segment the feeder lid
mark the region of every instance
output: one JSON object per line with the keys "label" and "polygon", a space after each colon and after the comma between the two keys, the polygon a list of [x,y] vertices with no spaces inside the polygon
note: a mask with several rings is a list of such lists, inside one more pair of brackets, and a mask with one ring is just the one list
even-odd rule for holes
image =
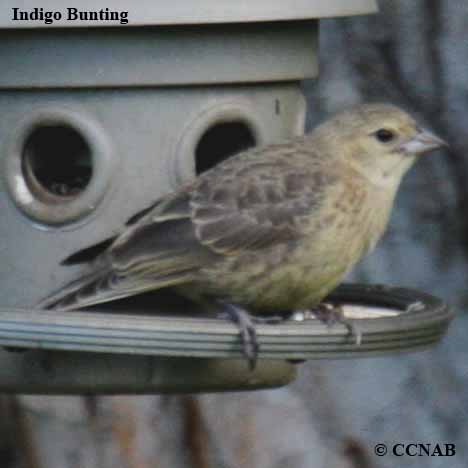
{"label": "feeder lid", "polygon": [[[140,0],[130,3],[125,0],[114,0],[111,5],[93,0],[81,0],[77,9],[81,11],[94,12],[107,8],[111,11],[128,11],[128,25],[136,26],[192,24],[227,23],[257,22],[314,19],[319,18],[358,15],[377,12],[377,5],[375,0],[303,0],[199,0],[195,2],[188,2],[184,0],[173,0],[169,3],[165,0]],[[0,28],[14,28],[116,26],[120,24],[119,20],[112,21],[100,20],[88,20],[72,21],[67,19],[68,11],[61,0],[43,0],[38,7],[36,0],[23,0],[18,7],[18,0],[3,0],[0,10]],[[32,12],[35,8],[45,11],[61,12],[62,18],[45,25],[45,21],[21,20],[13,20],[14,8],[18,8],[22,11]]]}

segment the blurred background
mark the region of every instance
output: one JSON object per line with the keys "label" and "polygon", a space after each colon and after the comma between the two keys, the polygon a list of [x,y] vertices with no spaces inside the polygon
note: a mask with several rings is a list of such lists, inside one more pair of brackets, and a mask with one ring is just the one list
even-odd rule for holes
{"label": "blurred background", "polygon": [[[300,366],[298,379],[286,388],[269,391],[192,396],[38,397],[0,397],[0,461],[3,468],[175,468],[182,467],[205,468],[364,468],[468,466],[468,347],[466,336],[468,233],[468,8],[465,1],[381,0],[379,15],[321,21],[320,42],[321,70],[319,81],[304,84],[309,105],[308,127],[313,126],[326,115],[349,105],[367,101],[389,101],[406,107],[451,144],[450,150],[436,153],[420,161],[403,182],[388,232],[376,251],[353,272],[350,280],[403,286],[433,293],[450,303],[457,313],[445,341],[435,349],[415,354],[359,360],[308,362]],[[455,443],[455,457],[376,457],[374,444],[415,443]]]}

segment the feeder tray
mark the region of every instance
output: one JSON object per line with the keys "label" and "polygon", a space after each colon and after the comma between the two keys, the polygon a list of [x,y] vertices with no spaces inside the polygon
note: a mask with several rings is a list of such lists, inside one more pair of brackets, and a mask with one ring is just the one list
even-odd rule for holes
{"label": "feeder tray", "polygon": [[316,319],[306,319],[299,314],[279,324],[261,324],[256,327],[260,346],[258,363],[255,371],[250,371],[242,353],[237,327],[228,321],[212,318],[175,317],[94,311],[65,312],[0,308],[0,346],[32,349],[25,353],[0,352],[0,391],[49,394],[66,393],[150,393],[245,390],[276,387],[290,383],[295,378],[295,369],[291,361],[332,358],[339,359],[385,355],[397,352],[421,350],[439,342],[453,316],[447,305],[435,297],[412,290],[382,286],[342,285],[326,301],[342,305],[345,316],[353,320],[362,335],[362,342],[358,345],[343,324],[328,327]]}

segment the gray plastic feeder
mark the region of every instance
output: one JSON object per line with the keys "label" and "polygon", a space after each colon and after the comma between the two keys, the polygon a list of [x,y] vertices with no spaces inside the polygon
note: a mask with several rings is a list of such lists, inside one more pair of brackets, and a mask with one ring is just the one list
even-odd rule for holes
{"label": "gray plastic feeder", "polygon": [[[283,361],[288,358],[311,358],[310,354],[292,351],[297,348],[269,348],[265,343],[257,371],[252,375],[242,361],[231,374],[234,364],[221,358],[239,358],[236,330],[228,324],[170,320],[162,321],[134,317],[135,326],[147,327],[154,343],[146,348],[137,346],[139,335],[124,334],[134,319],[93,314],[63,316],[31,309],[40,298],[75,277],[80,269],[58,266],[71,253],[116,234],[130,216],[189,178],[244,148],[303,133],[306,107],[300,81],[317,77],[318,22],[321,17],[343,16],[376,12],[374,0],[295,0],[253,0],[241,3],[226,0],[172,1],[113,1],[111,7],[87,0],[78,3],[84,19],[76,22],[59,0],[27,1],[4,0],[0,9],[0,174],[0,292],[0,322],[10,324],[0,330],[0,344],[57,350],[123,353],[127,358],[53,351],[57,365],[68,367],[57,382],[41,372],[40,353],[31,351],[22,356],[0,353],[0,389],[4,391],[77,392],[152,391],[247,389],[281,385],[293,379],[293,367]],[[180,334],[206,326],[207,340],[219,343],[218,349],[199,342],[196,348],[180,346]],[[268,332],[286,341],[297,332],[315,337],[318,328],[302,327],[293,332],[287,327]],[[128,12],[128,25],[111,18],[111,12]],[[109,18],[94,20],[92,15],[107,7]],[[145,311],[166,310],[164,301]],[[192,356],[191,365],[183,358],[146,356]],[[148,380],[148,369],[159,378]],[[49,11],[55,20],[45,23]],[[208,363],[202,356],[216,358]],[[103,332],[96,335],[95,324]]]}
{"label": "gray plastic feeder", "polygon": [[[41,4],[42,11],[61,12],[63,19],[50,24],[40,21],[12,21],[13,8],[18,8],[18,2],[5,0],[0,9],[0,112],[0,172],[1,249],[0,288],[4,292],[1,305],[11,307],[30,307],[47,292],[56,289],[76,275],[76,269],[58,266],[61,260],[77,250],[102,240],[119,231],[128,218],[190,177],[243,148],[303,133],[306,105],[300,86],[303,79],[317,77],[318,18],[326,16],[338,16],[376,12],[374,0],[311,1],[253,0],[246,3],[227,0],[205,0],[197,2],[140,0],[135,2],[113,1],[111,11],[128,11],[129,25],[122,25],[117,21],[66,21],[66,7],[58,0],[44,0]],[[90,0],[78,2],[80,11],[97,11],[102,7]],[[38,2],[22,1],[20,10],[31,15]]]}

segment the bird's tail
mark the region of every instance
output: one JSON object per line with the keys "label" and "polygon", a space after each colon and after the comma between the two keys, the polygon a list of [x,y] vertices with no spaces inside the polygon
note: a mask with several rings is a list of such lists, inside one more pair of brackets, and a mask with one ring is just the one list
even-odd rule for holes
{"label": "bird's tail", "polygon": [[44,309],[52,309],[64,311],[78,309],[127,297],[157,289],[176,285],[193,279],[193,271],[187,271],[186,273],[180,272],[174,275],[169,274],[163,277],[158,278],[158,281],[144,282],[139,282],[128,280],[123,280],[113,271],[107,268],[101,270],[95,271],[69,283],[64,286],[59,290],[46,297],[37,304],[37,308]]}
{"label": "bird's tail", "polygon": [[52,309],[67,310],[84,307],[101,302],[106,302],[109,294],[105,294],[103,286],[104,282],[108,282],[109,272],[104,270],[98,270],[72,281],[46,297],[37,304],[37,307],[41,309]]}

